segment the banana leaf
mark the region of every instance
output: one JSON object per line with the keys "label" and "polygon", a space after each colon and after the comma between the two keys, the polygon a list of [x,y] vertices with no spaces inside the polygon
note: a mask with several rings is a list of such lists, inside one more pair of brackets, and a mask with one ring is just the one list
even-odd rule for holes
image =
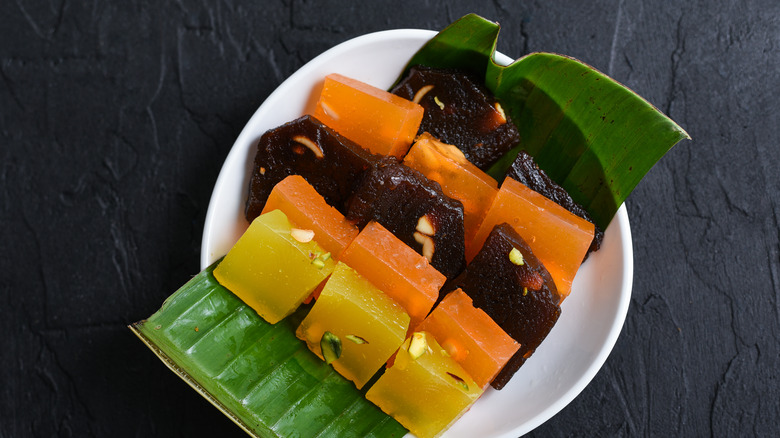
{"label": "banana leaf", "polygon": [[531,53],[507,66],[496,64],[494,56],[500,25],[470,13],[444,29],[414,55],[405,69],[418,64],[444,68],[461,68],[485,78],[485,85],[494,93],[519,129],[522,142],[489,169],[488,173],[500,182],[519,150],[526,150],[543,170],[589,212],[599,227],[606,228],[617,210],[654,164],[675,144],[690,137],[681,127],[631,90],[595,69],[572,58],[550,53]]}
{"label": "banana leaf", "polygon": [[212,274],[215,264],[200,273],[167,299],[160,310],[146,320],[131,325],[130,329],[173,371],[249,434],[256,437],[306,436],[373,437],[401,437],[407,433],[406,429],[366,399],[357,388],[308,350],[305,343],[296,338],[295,329],[308,310],[304,308],[275,325],[266,322],[234,295],[218,283]]}

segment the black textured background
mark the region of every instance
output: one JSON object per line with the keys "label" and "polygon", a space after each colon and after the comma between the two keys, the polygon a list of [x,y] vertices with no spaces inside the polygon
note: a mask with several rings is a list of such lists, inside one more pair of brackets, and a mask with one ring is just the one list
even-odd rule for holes
{"label": "black textured background", "polygon": [[367,32],[404,27],[439,29],[470,11],[502,23],[499,50],[513,57],[539,50],[560,52],[581,59],[631,87],[685,127],[695,140],[679,144],[649,173],[627,202],[634,239],[635,274],[633,296],[625,327],[606,365],[579,397],[532,436],[777,436],[780,419],[779,284],[780,134],[780,3],[773,1],[472,1],[422,0],[406,3],[365,1],[163,2],[7,0],[0,2],[0,330],[0,437],[243,436],[242,432],[170,372],[124,326],[153,313],[168,295],[198,270],[200,237],[211,190],[223,160],[244,124],[267,95],[297,68],[331,46]]}

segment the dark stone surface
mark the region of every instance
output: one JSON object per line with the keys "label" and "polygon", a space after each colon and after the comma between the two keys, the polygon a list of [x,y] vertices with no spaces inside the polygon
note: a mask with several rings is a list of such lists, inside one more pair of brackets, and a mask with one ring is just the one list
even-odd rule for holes
{"label": "dark stone surface", "polygon": [[503,23],[498,50],[515,57],[536,49],[578,57],[631,87],[685,127],[695,140],[678,145],[649,173],[627,202],[634,239],[635,269],[633,296],[625,327],[607,363],[591,383],[566,409],[532,433],[536,436],[777,436],[780,419],[780,318],[779,143],[780,4],[773,0],[692,2],[648,1],[485,2],[432,0],[400,6],[395,2],[265,2],[263,6],[232,2],[86,2],[21,0],[0,2],[0,216],[2,247],[0,268],[0,437],[101,436],[243,436],[242,432],[173,375],[124,327],[154,312],[171,292],[197,271],[201,232],[210,193],[224,157],[253,111],[282,80],[323,50],[365,32],[404,27],[438,29],[470,11]]}

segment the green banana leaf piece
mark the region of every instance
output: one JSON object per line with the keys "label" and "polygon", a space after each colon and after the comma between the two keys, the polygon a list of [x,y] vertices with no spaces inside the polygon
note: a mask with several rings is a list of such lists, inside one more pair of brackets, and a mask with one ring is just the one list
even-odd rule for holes
{"label": "green banana leaf piece", "polygon": [[215,264],[200,273],[167,299],[159,311],[146,320],[131,325],[130,329],[172,370],[249,434],[256,437],[319,436],[360,437],[403,437],[407,432],[405,428],[366,399],[352,383],[342,377],[310,351],[295,335],[296,327],[308,310],[304,308],[274,326],[266,322],[234,295],[218,283],[212,274]]}
{"label": "green banana leaf piece", "polygon": [[498,65],[493,59],[500,25],[470,13],[444,29],[413,56],[406,68],[419,64],[444,68],[465,68],[485,79],[485,84],[496,96],[519,129],[522,143],[496,163],[488,172],[500,182],[520,149],[526,150],[543,170],[589,212],[599,227],[606,228],[617,210],[653,165],[675,144],[690,137],[682,128],[634,92],[593,68],[572,58],[550,53],[532,53],[507,66]]}
{"label": "green banana leaf piece", "polygon": [[496,24],[474,14],[468,14],[445,28],[423,46],[408,62],[399,81],[410,67],[417,65],[425,65],[430,67],[459,69],[468,71],[480,77],[484,76],[494,50],[500,27]]}

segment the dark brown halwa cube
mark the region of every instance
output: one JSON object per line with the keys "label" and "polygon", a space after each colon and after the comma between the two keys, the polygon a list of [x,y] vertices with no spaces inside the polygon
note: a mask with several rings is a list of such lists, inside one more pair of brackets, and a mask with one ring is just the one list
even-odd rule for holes
{"label": "dark brown halwa cube", "polygon": [[457,70],[435,69],[422,66],[416,66],[411,68],[408,74],[392,91],[396,95],[418,102],[424,109],[424,116],[418,133],[428,132],[443,142],[454,145],[462,151],[467,159],[483,170],[489,167],[519,142],[520,138],[518,130],[501,108],[497,101],[479,80]]}
{"label": "dark brown halwa cube", "polygon": [[[544,171],[540,169],[531,156],[524,151],[520,151],[506,174],[507,177],[511,177],[535,191],[550,199],[574,214],[592,223],[594,223],[591,217],[583,207],[572,199],[568,192],[548,177]],[[588,250],[588,253],[598,250],[603,239],[604,232],[596,225],[593,240]]]}
{"label": "dark brown halwa cube", "polygon": [[[508,334],[522,346],[498,374],[491,384],[496,389],[502,389],[546,337],[560,315],[560,297],[551,276],[526,243],[508,224],[496,225],[488,237],[483,247],[467,267],[465,271],[445,288],[449,291],[459,287],[472,298],[474,306],[483,310]],[[523,257],[509,257],[513,249],[517,249]],[[517,264],[521,258],[523,264]]]}
{"label": "dark brown halwa cube", "polygon": [[346,202],[362,178],[365,172],[378,157],[337,133],[313,117],[307,115],[268,131],[260,138],[249,187],[249,193],[246,206],[246,218],[250,222],[260,214],[271,191],[275,185],[289,175],[298,174],[308,181],[326,201],[330,205],[344,213],[346,209]]}
{"label": "dark brown halwa cube", "polygon": [[400,163],[394,157],[384,157],[368,172],[350,200],[346,218],[362,228],[371,220],[375,220],[412,248],[429,259],[432,266],[438,270],[448,278],[453,278],[462,271],[465,266],[464,229],[463,222],[463,207],[460,201],[454,200],[444,195],[439,184],[426,178],[423,174]]}

